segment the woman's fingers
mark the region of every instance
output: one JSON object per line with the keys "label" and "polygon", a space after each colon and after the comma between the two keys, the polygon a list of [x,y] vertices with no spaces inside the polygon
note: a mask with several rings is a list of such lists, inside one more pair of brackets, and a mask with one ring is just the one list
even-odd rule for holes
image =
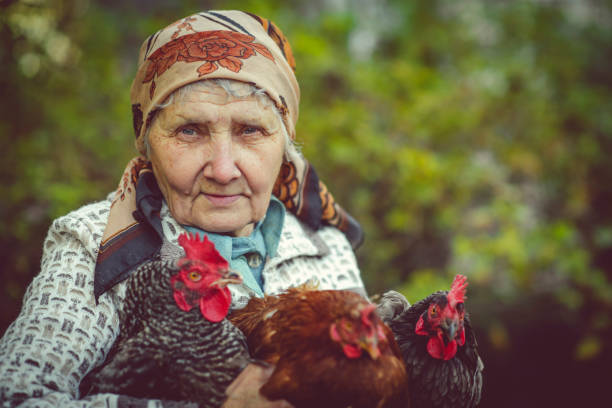
{"label": "woman's fingers", "polygon": [[266,367],[254,364],[249,364],[232,383],[226,390],[227,399],[222,408],[236,408],[243,407],[247,408],[251,407],[256,408],[292,408],[293,406],[284,400],[278,401],[270,401],[260,394],[259,390],[266,382],[274,370],[274,366]]}

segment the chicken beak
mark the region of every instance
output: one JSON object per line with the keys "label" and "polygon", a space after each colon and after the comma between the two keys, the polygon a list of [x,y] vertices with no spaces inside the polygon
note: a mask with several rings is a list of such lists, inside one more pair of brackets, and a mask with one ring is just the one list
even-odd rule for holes
{"label": "chicken beak", "polygon": [[377,360],[381,354],[380,350],[378,346],[378,339],[375,333],[374,334],[361,339],[360,343],[360,347],[366,351],[373,360]]}
{"label": "chicken beak", "polygon": [[222,288],[226,287],[229,284],[240,284],[242,283],[242,279],[238,273],[232,270],[227,270],[223,277],[215,281],[214,284],[215,285]]}
{"label": "chicken beak", "polygon": [[442,330],[445,335],[445,343],[448,343],[454,340],[459,327],[458,321],[455,319],[449,319],[447,318],[442,322],[440,326]]}

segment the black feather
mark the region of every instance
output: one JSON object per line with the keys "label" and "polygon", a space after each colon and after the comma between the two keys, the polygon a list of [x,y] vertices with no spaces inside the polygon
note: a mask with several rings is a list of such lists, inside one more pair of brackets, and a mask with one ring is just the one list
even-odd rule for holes
{"label": "black feather", "polygon": [[426,311],[430,303],[434,301],[439,303],[446,301],[447,292],[443,291],[437,292],[411,306],[402,295],[394,291],[389,291],[382,295],[378,308],[379,314],[383,320],[392,330],[406,363],[411,386],[411,391],[410,395],[412,408],[457,408],[461,407],[472,408],[477,406],[480,401],[482,386],[482,373],[484,366],[478,354],[478,348],[474,332],[466,312],[464,323],[466,340],[465,346],[459,346],[456,355],[451,359],[446,361],[432,358],[426,351],[427,337],[415,334],[415,326],[422,313]]}
{"label": "black feather", "polygon": [[142,265],[128,278],[125,298],[120,313],[120,333],[102,366],[87,375],[81,385],[82,395],[107,392],[141,398],[196,402],[201,407],[219,407],[225,399],[225,389],[250,361],[244,335],[227,320],[214,324],[204,318],[197,307],[187,312],[180,309],[173,298],[170,277],[178,272],[176,262],[155,260]]}

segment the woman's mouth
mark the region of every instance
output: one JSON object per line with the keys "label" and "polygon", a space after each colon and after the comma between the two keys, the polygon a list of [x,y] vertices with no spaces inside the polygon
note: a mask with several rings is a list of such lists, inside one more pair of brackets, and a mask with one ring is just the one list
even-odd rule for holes
{"label": "woman's mouth", "polygon": [[232,204],[236,201],[242,196],[238,194],[234,195],[222,195],[212,194],[202,193],[213,205],[222,207],[223,206],[228,206]]}

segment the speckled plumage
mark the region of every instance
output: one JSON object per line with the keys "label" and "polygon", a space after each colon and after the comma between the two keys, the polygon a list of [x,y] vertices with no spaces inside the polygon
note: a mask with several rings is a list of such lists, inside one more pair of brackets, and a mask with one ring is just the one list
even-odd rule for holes
{"label": "speckled plumage", "polygon": [[411,408],[469,408],[476,407],[480,400],[482,385],[482,373],[484,366],[478,354],[476,338],[467,315],[464,321],[466,344],[459,347],[455,356],[449,360],[434,359],[427,352],[426,347],[428,338],[415,334],[415,326],[419,318],[434,298],[438,296],[443,296],[448,293],[444,291],[437,292],[411,306],[402,295],[394,291],[389,291],[382,296],[377,310],[382,319],[392,329],[403,356],[406,364],[411,386]]}
{"label": "speckled plumage", "polygon": [[170,284],[170,277],[179,271],[174,261],[154,260],[139,267],[128,279],[124,306],[120,313],[121,331],[104,364],[85,378],[81,390],[90,394],[109,392],[143,398],[158,398],[163,400],[190,401],[198,403],[200,407],[219,407],[225,399],[225,389],[250,361],[244,335],[225,319],[217,324],[205,320],[197,306],[188,312],[179,309],[175,302]]}

